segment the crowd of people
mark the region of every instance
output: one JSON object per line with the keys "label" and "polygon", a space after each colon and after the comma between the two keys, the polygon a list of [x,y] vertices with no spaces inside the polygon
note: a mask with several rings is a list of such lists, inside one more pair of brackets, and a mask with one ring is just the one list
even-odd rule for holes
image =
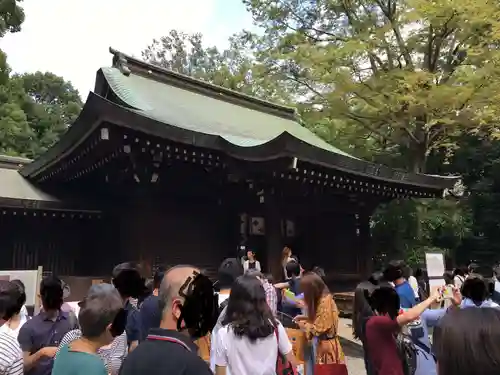
{"label": "crowd of people", "polygon": [[[285,247],[283,263],[284,281],[275,284],[271,277],[262,273],[253,251],[248,251],[246,259],[232,258],[224,260],[218,270],[217,282],[213,283],[200,269],[190,266],[175,266],[167,269],[159,267],[150,283],[145,283],[137,266],[131,263],[121,263],[112,270],[112,282],[92,285],[75,312],[64,308],[64,283],[55,276],[44,277],[40,285],[41,311],[32,317],[27,315],[25,287],[21,282],[0,280],[0,375],[132,375],[162,373],[192,375],[214,374],[219,375],[297,374],[302,360],[312,373],[317,366],[326,366],[330,364],[345,365],[343,352],[337,335],[338,313],[335,303],[322,277],[324,273],[319,268],[306,273],[289,249]],[[285,315],[296,328],[303,331],[308,343],[302,353],[295,353],[287,330],[282,322]],[[202,359],[201,346],[195,345],[202,340],[208,340],[209,357]]]}
{"label": "crowd of people", "polygon": [[500,268],[495,269],[495,278],[489,280],[476,273],[474,264],[456,269],[452,272],[443,274],[446,285],[431,290],[420,272],[414,283],[410,282],[411,272],[402,261],[393,261],[381,272],[374,273],[368,281],[360,283],[355,290],[353,313],[353,335],[362,342],[367,375],[497,375],[500,361],[500,306],[494,301],[496,288],[500,279]]}
{"label": "crowd of people", "polygon": [[[248,251],[247,258],[228,258],[219,266],[216,284],[196,267],[182,265],[158,269],[148,284],[133,263],[122,263],[113,269],[111,283],[94,284],[79,304],[78,314],[63,309],[64,283],[55,276],[44,277],[40,286],[41,312],[30,318],[25,308],[26,294],[23,282],[0,280],[0,313],[3,323],[0,327],[0,375],[135,375],[150,374],[219,375],[318,374],[347,374],[344,354],[338,336],[339,312],[324,279],[324,271],[318,268],[306,272],[288,247],[283,250],[283,280],[277,283],[262,273],[254,252]],[[400,261],[393,261],[381,272],[374,273],[367,281],[359,284],[355,292],[353,319],[354,336],[360,340],[364,349],[367,375],[494,375],[500,363],[500,306],[494,302],[495,286],[500,277],[490,282],[474,272],[473,268],[459,269],[446,276],[447,287],[431,291],[419,273],[414,274]],[[288,329],[292,326],[304,336],[304,345],[294,348]],[[201,342],[207,342],[208,357],[203,356]]]}

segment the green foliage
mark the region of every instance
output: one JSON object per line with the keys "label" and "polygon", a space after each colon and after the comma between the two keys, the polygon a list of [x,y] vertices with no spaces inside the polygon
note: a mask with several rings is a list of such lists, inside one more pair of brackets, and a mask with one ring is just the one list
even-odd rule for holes
{"label": "green foliage", "polygon": [[59,138],[76,119],[81,110],[82,104],[78,91],[69,83],[62,78],[51,73],[36,72],[31,74],[15,75],[11,77],[11,81],[20,86],[25,94],[22,98],[20,104],[26,115],[30,128],[33,133],[32,142],[29,148],[24,150],[20,149],[19,152],[29,157],[34,157],[45,151],[49,147],[59,139]]}
{"label": "green foliage", "polygon": [[469,192],[464,202],[470,209],[472,216],[471,232],[464,242],[457,254],[457,258],[462,263],[470,259],[480,259],[492,263],[500,259],[500,193],[500,141],[490,139],[486,134],[478,134],[473,136],[469,135],[463,135],[457,141],[459,148],[452,158],[443,167],[443,172],[451,170],[462,175]]}
{"label": "green foliage", "polygon": [[24,156],[32,158],[39,155],[57,141],[59,137],[76,118],[81,110],[82,103],[77,91],[67,82],[51,73],[44,73],[38,72],[33,74],[13,75],[9,77],[9,69],[5,63],[0,71],[0,153],[4,154]]}
{"label": "green foliage", "polygon": [[8,32],[16,32],[20,31],[21,25],[24,20],[24,14],[23,10],[20,6],[21,0],[0,0],[0,37],[4,36]]}
{"label": "green foliage", "polygon": [[455,135],[488,126],[497,114],[496,103],[500,90],[499,49],[490,47],[497,45],[500,34],[499,4],[485,0],[393,0],[386,2],[378,0],[318,0],[314,1],[294,0],[243,0],[259,25],[265,30],[263,36],[254,42],[256,59],[265,67],[266,73],[298,93],[304,104],[320,106],[324,118],[344,121],[352,127],[358,127],[382,149],[393,146],[406,155],[409,169],[417,172],[425,170],[427,156],[435,150],[444,149],[450,153],[457,147],[452,141]]}
{"label": "green foliage", "polygon": [[[37,72],[32,74],[12,75],[7,62],[7,56],[0,50],[0,154],[16,155],[28,157],[36,157],[57,141],[59,137],[76,118],[81,110],[82,103],[77,91],[71,84],[62,78],[50,73]],[[22,0],[0,0],[0,38],[8,32],[19,32],[24,18],[23,9],[19,5]]]}
{"label": "green foliage", "polygon": [[250,48],[253,35],[244,32],[229,39],[229,48],[221,52],[215,47],[204,47],[202,34],[187,34],[172,29],[167,35],[162,37],[158,40],[153,40],[152,44],[143,51],[142,55],[145,60],[155,65],[210,82],[216,85],[257,97],[279,103],[285,103],[289,101],[286,91],[281,88],[261,70],[261,66],[257,64]]}
{"label": "green foliage", "polygon": [[404,259],[412,265],[422,265],[425,252],[438,251],[453,256],[461,244],[463,239],[469,236],[472,219],[471,213],[468,206],[462,202],[454,200],[420,199],[422,200],[396,200],[378,208],[372,218],[372,236],[377,258]]}

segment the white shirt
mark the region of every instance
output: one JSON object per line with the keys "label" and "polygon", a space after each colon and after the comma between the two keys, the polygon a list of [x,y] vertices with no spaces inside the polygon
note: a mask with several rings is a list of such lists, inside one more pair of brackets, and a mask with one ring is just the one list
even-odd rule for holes
{"label": "white shirt", "polygon": [[27,309],[25,305],[23,305],[20,311],[20,315],[25,317],[27,320],[29,316]]}
{"label": "white shirt", "polygon": [[413,290],[415,298],[419,298],[419,292],[418,294],[419,288],[417,279],[413,276],[410,276],[408,279],[408,281]]}
{"label": "white shirt", "polygon": [[9,326],[8,322],[5,322],[0,328],[0,333],[6,333],[15,338],[17,338],[20,330],[22,326],[27,320],[26,316],[22,315],[20,315],[20,321],[18,327],[15,329],[11,329]]}
{"label": "white shirt", "polygon": [[23,366],[23,354],[19,344],[16,338],[8,334],[4,333],[0,333],[0,375],[23,375],[24,371]]}
{"label": "white shirt", "polygon": [[[211,371],[215,373],[216,358],[217,346],[217,338],[218,332],[222,326],[222,321],[224,318],[227,306],[221,312],[218,319],[216,324],[212,331],[211,336],[210,345],[211,343],[210,354],[210,365]],[[219,293],[218,300],[219,306],[225,301],[229,298],[229,293]],[[229,370],[226,370],[226,375],[230,375]]]}
{"label": "white shirt", "polygon": [[232,375],[276,375],[276,364],[278,356],[278,349],[281,354],[286,355],[292,351],[292,346],[288,338],[286,331],[282,325],[278,323],[277,333],[279,337],[279,350],[278,347],[278,339],[274,333],[265,338],[259,339],[253,342],[246,337],[240,337],[235,335],[230,325],[220,328],[217,335],[217,339],[215,361],[217,366],[225,366],[229,370]]}
{"label": "white shirt", "polygon": [[[244,272],[247,272],[250,268],[249,269],[250,262],[251,261],[247,260],[243,263]],[[260,262],[256,260],[254,263],[255,263],[255,267],[254,269],[260,272],[261,270]]]}
{"label": "white shirt", "polygon": [[461,288],[464,282],[464,277],[459,275],[456,275],[454,278],[454,285],[459,289]]}

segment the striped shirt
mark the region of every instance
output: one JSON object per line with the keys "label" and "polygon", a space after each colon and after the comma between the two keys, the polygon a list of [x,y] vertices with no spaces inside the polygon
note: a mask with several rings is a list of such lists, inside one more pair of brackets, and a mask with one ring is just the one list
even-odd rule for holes
{"label": "striped shirt", "polygon": [[265,279],[262,279],[262,284],[266,294],[266,300],[270,308],[273,315],[274,316],[276,316],[277,312],[277,300],[278,302],[277,293],[275,287],[271,284]]}
{"label": "striped shirt", "polygon": [[[109,374],[114,375],[118,374],[122,363],[127,354],[128,350],[126,332],[115,338],[109,346],[99,349],[97,354],[100,356],[104,363]],[[68,345],[72,342],[82,337],[81,331],[77,329],[68,332],[61,341],[56,354],[57,355],[63,346]]]}
{"label": "striped shirt", "polygon": [[6,333],[0,333],[0,375],[23,375],[23,354],[19,344],[16,338]]}

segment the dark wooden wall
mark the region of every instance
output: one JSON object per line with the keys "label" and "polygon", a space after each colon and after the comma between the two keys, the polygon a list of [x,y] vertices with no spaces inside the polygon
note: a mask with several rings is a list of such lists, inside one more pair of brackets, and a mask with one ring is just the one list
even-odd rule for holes
{"label": "dark wooden wall", "polygon": [[13,211],[0,209],[0,269],[34,269],[41,265],[45,271],[60,275],[99,275],[103,266],[109,264],[106,240],[105,220],[90,217],[83,215],[81,219],[79,214],[64,213],[58,212],[26,211],[18,210],[14,216]]}
{"label": "dark wooden wall", "polygon": [[306,268],[311,268],[315,266],[319,266],[323,268],[328,272],[343,273],[357,273],[356,255],[357,251],[356,246],[356,230],[354,214],[342,213],[334,213],[318,213],[315,217],[310,216],[304,217],[298,223],[299,230],[298,237],[296,241],[295,251]]}
{"label": "dark wooden wall", "polygon": [[213,203],[170,201],[165,200],[159,201],[153,200],[137,200],[123,205],[120,209],[120,240],[123,252],[129,260],[141,261],[148,264],[157,263],[169,266],[180,264],[191,264],[207,270],[213,274],[223,259],[229,256],[234,256],[237,244],[232,241],[233,232],[232,228],[237,218],[229,217],[223,206]]}

